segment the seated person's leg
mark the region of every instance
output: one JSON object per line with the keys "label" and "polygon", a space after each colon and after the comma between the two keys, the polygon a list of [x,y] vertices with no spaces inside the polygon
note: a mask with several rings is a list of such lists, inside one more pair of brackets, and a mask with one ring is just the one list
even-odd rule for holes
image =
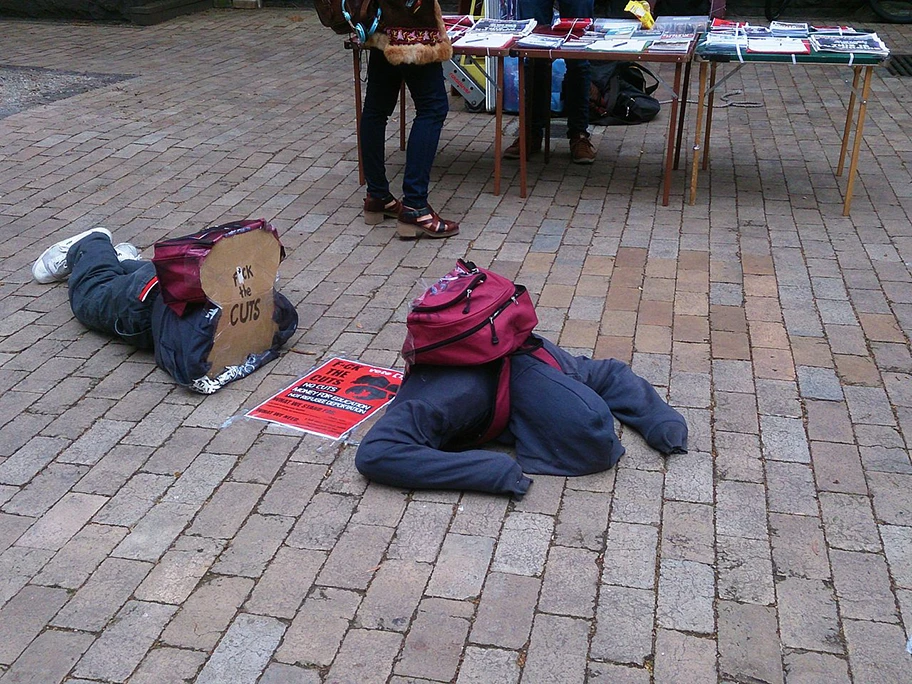
{"label": "seated person's leg", "polygon": [[109,238],[94,232],[73,245],[68,252],[67,260],[71,273],[69,283],[69,297],[72,310],[77,319],[89,328],[117,337],[140,348],[152,348],[151,325],[151,299],[145,302],[140,300],[141,291],[155,275],[154,266],[149,262],[131,262],[129,271],[122,265]]}
{"label": "seated person's leg", "polygon": [[573,357],[546,340],[544,345],[558,360],[566,372],[588,386],[602,398],[614,416],[621,422],[638,431],[649,445],[664,454],[687,452],[687,426],[683,416],[665,402],[648,381],[636,375],[627,364],[615,359],[594,360],[583,357]]}
{"label": "seated person's leg", "polygon": [[615,433],[612,414],[602,398],[586,385],[554,368],[529,356],[520,355],[512,358],[510,430],[516,441],[516,456],[524,472],[559,475],[582,475],[602,471],[613,467],[624,451]]}

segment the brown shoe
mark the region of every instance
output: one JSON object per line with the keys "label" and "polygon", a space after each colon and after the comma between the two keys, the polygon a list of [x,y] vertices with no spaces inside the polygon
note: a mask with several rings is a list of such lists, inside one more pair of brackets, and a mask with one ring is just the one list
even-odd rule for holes
{"label": "brown shoe", "polygon": [[401,239],[414,239],[424,236],[435,238],[446,238],[458,234],[459,230],[458,223],[442,219],[430,206],[414,209],[403,204],[398,215],[397,233]]}
{"label": "brown shoe", "polygon": [[582,164],[591,164],[595,161],[596,155],[588,133],[575,133],[570,139],[571,159],[573,163]]}
{"label": "brown shoe", "polygon": [[391,195],[383,199],[374,197],[367,195],[364,200],[364,222],[368,225],[375,225],[380,223],[386,218],[397,218],[401,208],[401,202]]}
{"label": "brown shoe", "polygon": [[[527,158],[542,151],[543,143],[543,136],[530,133],[527,136]],[[517,137],[512,144],[505,149],[502,155],[504,159],[520,159],[520,139]]]}

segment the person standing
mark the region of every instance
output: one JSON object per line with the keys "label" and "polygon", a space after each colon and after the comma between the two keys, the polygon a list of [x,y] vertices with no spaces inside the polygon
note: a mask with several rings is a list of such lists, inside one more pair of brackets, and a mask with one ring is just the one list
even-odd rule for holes
{"label": "person standing", "polygon": [[[592,164],[595,160],[595,151],[588,131],[590,78],[588,60],[568,59],[566,63],[567,70],[564,78],[565,110],[568,122],[567,127],[572,162],[579,164]],[[526,133],[527,155],[531,156],[542,151],[545,124],[550,116],[550,79],[551,61],[544,59],[531,59],[525,66],[528,85],[526,91],[530,123]],[[594,0],[517,0],[519,19],[535,19],[538,25],[551,27],[555,1],[561,18],[592,18],[594,14]],[[520,155],[520,142],[518,137],[502,154],[505,159],[518,159]]]}
{"label": "person standing", "polygon": [[[369,48],[366,92],[360,126],[362,159],[367,188],[364,204],[364,221],[371,226],[387,218],[396,218],[398,235],[406,240],[421,237],[446,238],[459,233],[459,223],[441,218],[428,202],[430,173],[436,153],[442,128],[449,108],[442,63],[452,57],[452,47],[445,28],[438,3],[418,0],[380,0],[380,21],[378,30],[363,43]],[[407,145],[401,201],[391,193],[385,167],[386,125],[395,108],[403,81],[410,92],[416,110]]]}

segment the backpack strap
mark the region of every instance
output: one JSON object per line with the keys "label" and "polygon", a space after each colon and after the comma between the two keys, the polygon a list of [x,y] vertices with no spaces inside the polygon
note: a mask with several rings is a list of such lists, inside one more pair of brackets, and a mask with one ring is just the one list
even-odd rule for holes
{"label": "backpack strap", "polygon": [[510,389],[511,369],[511,356],[515,354],[527,354],[548,365],[562,372],[564,371],[555,357],[544,348],[543,340],[531,334],[524,344],[513,354],[503,357],[497,383],[493,413],[490,423],[478,439],[473,441],[475,445],[483,444],[494,439],[505,430],[509,422],[511,407]]}
{"label": "backpack strap", "polygon": [[495,438],[504,431],[509,421],[510,413],[510,388],[511,358],[507,356],[503,358],[497,384],[493,414],[490,424],[478,439],[477,443],[482,444]]}

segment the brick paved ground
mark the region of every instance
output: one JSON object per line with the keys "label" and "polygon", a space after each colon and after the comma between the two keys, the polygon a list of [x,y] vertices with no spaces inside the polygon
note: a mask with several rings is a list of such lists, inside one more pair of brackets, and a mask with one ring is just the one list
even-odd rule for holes
{"label": "brick paved ground", "polygon": [[[349,57],[306,9],[210,12],[152,27],[2,21],[4,63],[133,78],[0,119],[0,682],[354,682],[855,682],[912,682],[912,659],[904,650],[912,625],[912,466],[907,445],[912,436],[912,180],[912,80],[877,74],[851,219],[840,216],[844,181],[834,179],[841,126],[841,72],[796,68],[749,68],[729,83],[766,106],[717,109],[714,161],[694,208],[683,203],[685,173],[677,172],[670,207],[658,206],[664,124],[597,131],[598,164],[572,168],[561,140],[549,167],[532,164],[532,198],[490,195],[492,120],[455,108],[445,128],[431,200],[465,226],[459,238],[401,243],[390,223],[369,229],[360,220]],[[473,494],[403,491],[366,483],[353,468],[353,447],[233,418],[333,354],[396,366],[409,297],[465,254],[526,284],[537,297],[543,333],[580,352],[632,360],[690,419],[691,453],[665,463],[630,432],[622,434],[628,451],[616,472],[576,479],[539,477],[523,502]],[[99,222],[146,251],[159,238],[250,215],[268,217],[279,227],[288,250],[280,287],[297,304],[302,324],[289,352],[272,366],[206,399],[175,387],[148,356],[84,330],[69,314],[66,286],[31,283],[28,266],[46,244]],[[909,52],[911,31],[882,26],[894,47]],[[390,151],[392,167],[399,172],[403,154]]]}

